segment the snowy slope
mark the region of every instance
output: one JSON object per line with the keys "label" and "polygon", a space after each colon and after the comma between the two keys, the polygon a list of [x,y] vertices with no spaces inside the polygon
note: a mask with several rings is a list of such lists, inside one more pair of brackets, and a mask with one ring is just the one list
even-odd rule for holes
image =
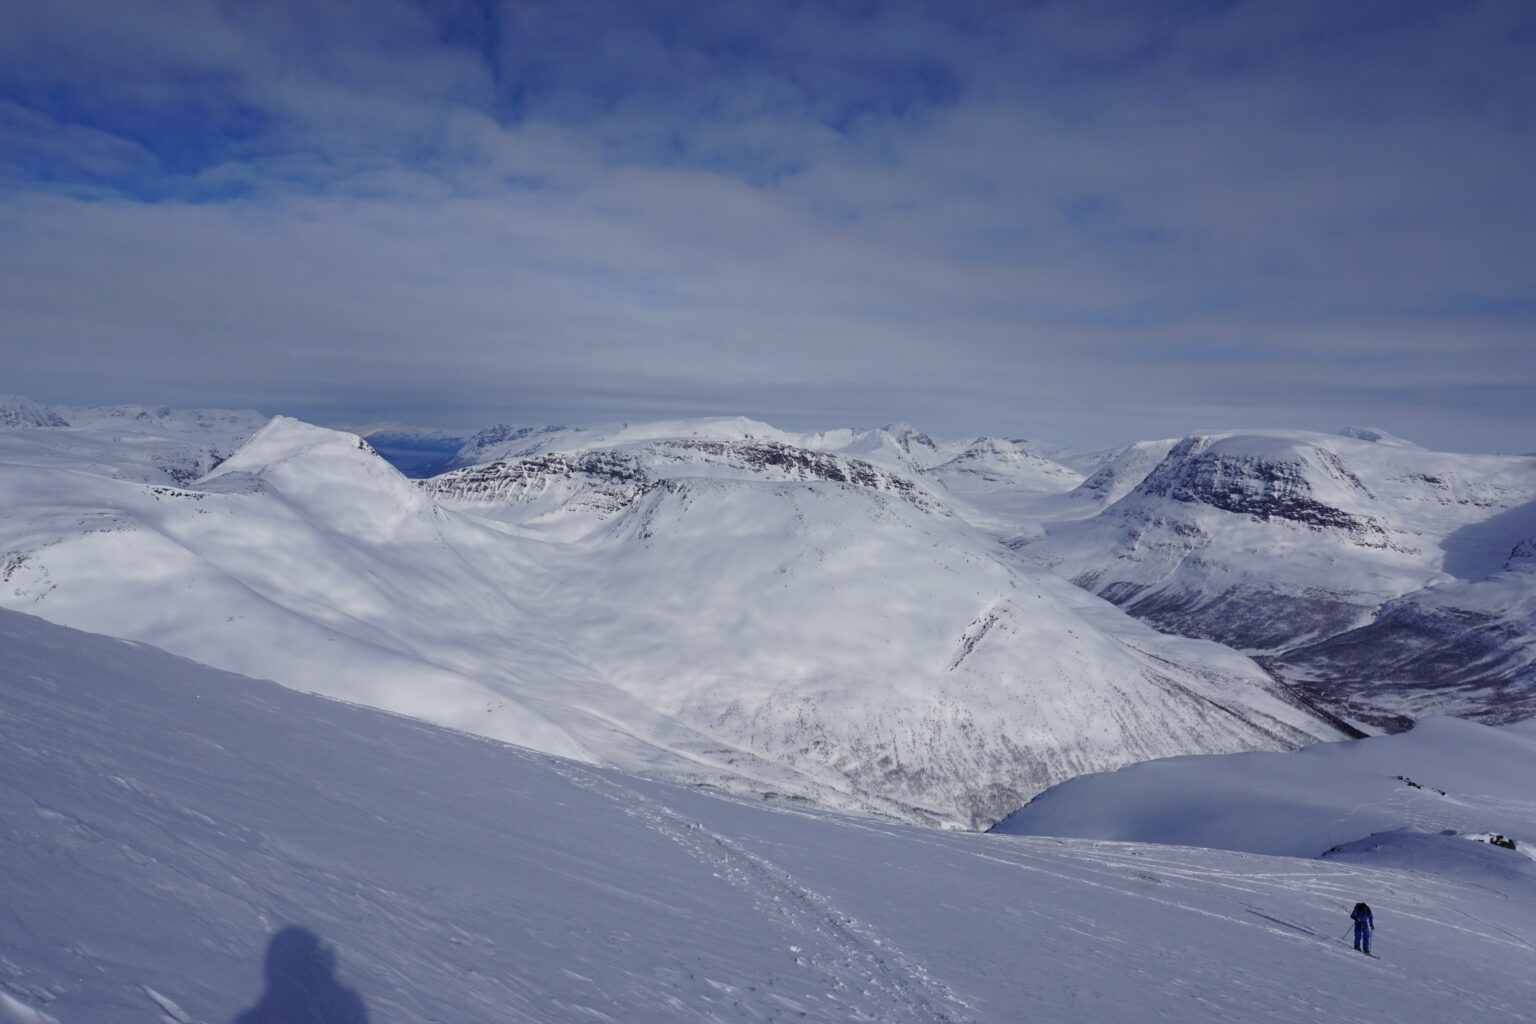
{"label": "snowy slope", "polygon": [[66,466],[95,474],[149,483],[183,484],[201,477],[245,442],[268,418],[252,410],[180,409],[157,406],[47,407],[17,396],[0,396],[0,461],[52,467]]}
{"label": "snowy slope", "polygon": [[560,754],[717,785],[965,827],[987,826],[1044,787],[1073,775],[1173,753],[1282,749],[1341,734],[1248,661],[1212,644],[1169,640],[1052,578],[1008,565],[990,540],[936,503],[932,492],[868,463],[773,443],[677,439],[474,467],[418,486],[400,476],[357,437],[278,417],[192,490],[144,486],[45,466],[0,466],[0,602],[67,624],[154,644],[215,665]]}
{"label": "snowy slope", "polygon": [[1166,440],[1136,442],[1109,453],[1096,464],[1092,472],[1070,494],[1074,506],[1069,514],[1060,515],[1062,519],[1084,518],[1088,515],[1095,514],[1129,494],[1159,465],[1177,443],[1177,438]]}
{"label": "snowy slope", "polygon": [[1084,475],[1047,457],[1043,446],[1029,440],[981,437],[970,443],[953,458],[923,471],[923,478],[937,483],[955,502],[958,511],[970,521],[997,534],[1007,544],[1022,536],[1036,536],[1039,528],[1021,527],[1021,520],[1039,516],[1043,498],[1067,494],[1083,482]]}
{"label": "snowy slope", "polygon": [[1348,742],[1319,744],[1286,754],[1253,753],[1172,758],[1138,764],[1116,772],[1083,776],[1048,790],[995,827],[997,833],[1166,843],[1311,858],[1378,833],[1406,832],[1454,851],[1471,838],[1500,834],[1517,842],[1515,853],[1494,849],[1491,863],[1515,866],[1536,876],[1536,724],[1495,727],[1442,717],[1421,720],[1409,732]]}
{"label": "snowy slope", "polygon": [[[1143,1021],[1188,1024],[1521,1020],[1535,1000],[1536,904],[1521,878],[1495,878],[1481,862],[1430,872],[1377,867],[1362,857],[1313,861],[1145,845],[948,833],[737,802],[497,744],[219,672],[146,649],[0,611],[0,736],[8,761],[0,780],[0,845],[8,882],[0,925],[0,1019],[63,1024],[245,1022],[256,1007],[329,1024],[508,1021],[548,1024],[585,1020],[656,1024],[787,1021],[974,1024]],[[1354,955],[1340,937],[1355,899],[1376,908],[1378,962]]]}
{"label": "snowy slope", "polygon": [[1522,535],[1509,524],[1499,528],[1500,515],[1536,499],[1536,462],[1527,458],[1437,453],[1413,447],[1295,431],[1270,431],[1186,437],[1130,491],[1093,519],[1050,525],[1045,538],[1026,549],[1030,555],[1164,630],[1215,639],[1247,651],[1273,653],[1321,640],[1368,623],[1381,604],[1429,585],[1454,579],[1477,579],[1495,570]]}

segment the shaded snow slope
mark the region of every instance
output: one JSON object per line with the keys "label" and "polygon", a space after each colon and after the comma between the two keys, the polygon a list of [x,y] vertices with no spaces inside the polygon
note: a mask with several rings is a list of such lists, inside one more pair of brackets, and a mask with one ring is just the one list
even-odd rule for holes
{"label": "shaded snow slope", "polygon": [[1288,653],[1269,662],[1277,672],[1353,718],[1385,724],[1430,713],[1453,714],[1492,723],[1515,721],[1536,716],[1536,536],[1512,548],[1503,570],[1478,580],[1441,582],[1386,603],[1369,624]]}
{"label": "shaded snow slope", "polygon": [[1248,661],[1214,645],[1166,639],[1053,578],[1007,565],[992,544],[908,479],[857,460],[764,442],[666,441],[476,467],[417,486],[387,465],[360,438],[278,417],[193,489],[147,487],[68,470],[0,465],[0,602],[71,625],[149,642],[218,666],[540,749],[683,779],[941,824],[983,828],[1046,786],[1076,774],[1172,753],[1286,748],[1341,734]]}
{"label": "shaded snow slope", "polygon": [[[1310,746],[1294,753],[1180,757],[1140,763],[1112,773],[1082,776],[1050,789],[994,827],[998,833],[1166,843],[1315,858],[1340,845],[1367,841],[1373,834],[1403,831],[1449,842],[1449,851],[1473,837],[1501,834],[1518,843],[1506,862],[1536,867],[1536,724],[1492,727],[1446,717],[1423,719],[1405,734]],[[1526,892],[1536,898],[1536,873],[1532,873]],[[1494,865],[1506,861],[1505,851],[1494,849]]]}
{"label": "shaded snow slope", "polygon": [[[0,738],[8,757],[0,782],[0,848],[6,868],[5,914],[0,914],[0,1020],[228,1024],[258,1006],[304,1020],[325,999],[328,1024],[604,1020],[641,1024],[795,1021],[936,1024],[1265,1021],[1520,1020],[1536,997],[1529,959],[1536,944],[1536,904],[1471,863],[1459,874],[1386,869],[1355,860],[1308,861],[1168,847],[946,833],[737,802],[511,747],[222,673],[148,649],[0,611]],[[1338,938],[1357,898],[1376,909],[1378,962],[1365,961]]]}

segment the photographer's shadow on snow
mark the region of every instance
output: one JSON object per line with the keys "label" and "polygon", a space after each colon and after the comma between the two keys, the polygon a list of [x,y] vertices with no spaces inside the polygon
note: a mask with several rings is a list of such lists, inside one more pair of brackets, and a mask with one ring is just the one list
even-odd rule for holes
{"label": "photographer's shadow on snow", "polygon": [[368,1024],[369,1019],[363,1000],[355,991],[341,984],[335,976],[336,956],[314,933],[305,928],[290,925],[274,934],[268,945],[265,960],[265,988],[255,1005],[236,1016],[231,1024]]}

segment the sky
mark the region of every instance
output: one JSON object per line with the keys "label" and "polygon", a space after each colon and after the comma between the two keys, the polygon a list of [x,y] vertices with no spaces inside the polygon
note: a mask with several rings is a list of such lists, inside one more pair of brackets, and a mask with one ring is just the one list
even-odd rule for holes
{"label": "sky", "polygon": [[1522,0],[919,2],[262,0],[56,0],[0,5],[0,389],[60,404],[131,402],[254,408],[337,425],[386,420],[469,430],[492,421],[569,423],[744,414],[790,429],[908,421],[943,437],[996,432],[1091,446],[1216,429],[1368,425],[1445,450],[1536,451],[1536,6]]}

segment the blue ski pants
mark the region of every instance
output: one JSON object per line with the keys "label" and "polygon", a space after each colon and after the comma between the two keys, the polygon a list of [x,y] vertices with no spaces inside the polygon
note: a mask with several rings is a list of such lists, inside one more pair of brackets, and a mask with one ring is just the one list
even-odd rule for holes
{"label": "blue ski pants", "polygon": [[1361,948],[1366,952],[1370,952],[1370,944],[1371,930],[1364,920],[1360,920],[1355,922],[1354,939],[1354,943],[1357,948]]}

